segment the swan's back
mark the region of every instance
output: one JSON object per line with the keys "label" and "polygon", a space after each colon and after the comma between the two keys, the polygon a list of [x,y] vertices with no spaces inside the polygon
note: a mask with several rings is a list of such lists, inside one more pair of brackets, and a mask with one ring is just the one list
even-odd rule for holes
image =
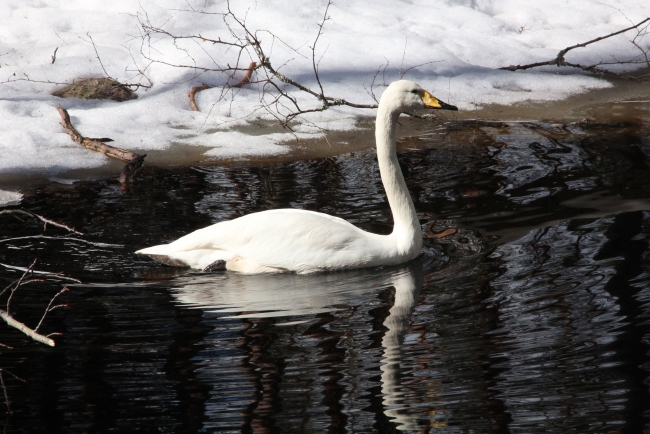
{"label": "swan's back", "polygon": [[262,271],[277,272],[288,271],[304,273],[344,268],[358,268],[376,265],[388,265],[396,262],[390,258],[395,256],[387,237],[365,232],[342,219],[317,212],[292,209],[280,209],[251,214],[229,221],[225,221],[196,231],[168,244],[151,247],[137,252],[174,265],[185,265],[198,269],[204,269],[216,261],[224,261],[228,264],[227,268],[245,272],[258,272]]}

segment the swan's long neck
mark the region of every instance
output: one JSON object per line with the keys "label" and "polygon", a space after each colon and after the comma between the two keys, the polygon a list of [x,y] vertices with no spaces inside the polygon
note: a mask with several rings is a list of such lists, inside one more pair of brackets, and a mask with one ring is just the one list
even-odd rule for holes
{"label": "swan's long neck", "polygon": [[394,228],[391,237],[395,239],[399,253],[407,255],[413,258],[420,254],[422,243],[422,236],[421,227],[414,206],[399,165],[396,153],[395,128],[400,112],[390,106],[386,107],[380,104],[377,115],[376,134],[377,156],[381,177],[393,216],[394,222]]}

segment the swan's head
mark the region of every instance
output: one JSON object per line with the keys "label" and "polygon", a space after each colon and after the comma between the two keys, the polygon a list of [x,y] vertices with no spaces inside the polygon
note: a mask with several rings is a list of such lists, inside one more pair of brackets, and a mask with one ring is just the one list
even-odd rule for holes
{"label": "swan's head", "polygon": [[407,80],[400,80],[390,84],[381,97],[379,106],[386,105],[390,106],[392,110],[398,110],[400,113],[411,112],[418,109],[441,109],[458,111],[458,107],[446,103],[438,99],[415,83]]}

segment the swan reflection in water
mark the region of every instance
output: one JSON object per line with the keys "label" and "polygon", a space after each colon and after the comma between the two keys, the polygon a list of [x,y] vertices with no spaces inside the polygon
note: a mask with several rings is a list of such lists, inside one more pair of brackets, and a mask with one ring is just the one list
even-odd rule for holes
{"label": "swan reflection in water", "polygon": [[[381,389],[384,414],[401,430],[409,431],[438,425],[431,417],[431,410],[423,415],[421,405],[419,411],[410,408],[409,392],[401,386],[401,373],[402,345],[409,328],[409,321],[423,283],[423,266],[430,270],[430,266],[417,260],[406,265],[384,269],[351,271],[311,275],[282,274],[268,275],[245,275],[233,273],[215,274],[193,274],[179,279],[174,286],[173,295],[182,305],[217,314],[222,319],[235,318],[253,321],[263,318],[285,318],[286,322],[275,322],[284,325],[313,321],[314,315],[348,309],[352,306],[368,302],[369,296],[376,301],[379,292],[392,286],[394,290],[394,301],[383,324],[385,332],[381,341],[381,360],[368,363],[367,358],[359,362],[365,365],[357,367],[356,371],[380,368]],[[355,363],[347,352],[345,363]],[[362,319],[367,324],[372,322],[372,317]],[[312,360],[317,360],[320,354],[311,354]],[[292,369],[302,369],[293,365]],[[367,387],[375,387],[370,382]]]}

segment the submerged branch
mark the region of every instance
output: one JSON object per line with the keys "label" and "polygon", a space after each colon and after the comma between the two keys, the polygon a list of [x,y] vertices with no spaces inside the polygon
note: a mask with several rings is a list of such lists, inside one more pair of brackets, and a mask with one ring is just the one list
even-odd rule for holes
{"label": "submerged branch", "polygon": [[5,214],[21,214],[26,215],[30,217],[36,218],[44,222],[44,230],[46,230],[46,225],[49,224],[53,226],[65,229],[69,231],[78,235],[84,235],[83,233],[76,231],[76,230],[65,225],[48,219],[37,214],[25,210],[16,209],[12,210],[6,210],[0,211],[0,215]]}
{"label": "submerged branch", "polygon": [[[31,274],[38,275],[63,280],[70,281],[76,283],[83,283],[78,279],[62,275],[61,273],[53,273],[42,271],[35,270],[31,270]],[[14,266],[8,264],[0,263],[0,266],[4,267],[8,269],[11,269],[19,271],[29,271],[29,269],[24,267]],[[4,289],[0,294],[4,293]]]}

